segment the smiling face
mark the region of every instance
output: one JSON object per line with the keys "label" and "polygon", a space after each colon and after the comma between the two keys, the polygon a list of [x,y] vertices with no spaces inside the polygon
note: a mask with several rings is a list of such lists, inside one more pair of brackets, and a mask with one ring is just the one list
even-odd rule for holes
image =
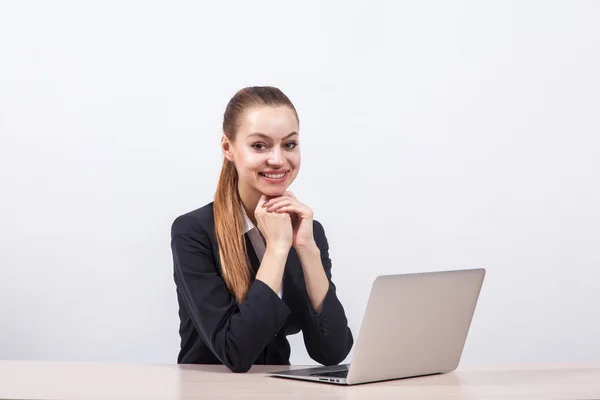
{"label": "smiling face", "polygon": [[299,125],[294,112],[290,107],[284,106],[271,107],[263,106],[246,110],[233,142],[224,135],[222,141],[223,152],[226,158],[234,163],[238,174],[238,187],[242,197],[258,198],[262,194],[273,197],[283,194],[296,178],[300,168],[301,160],[299,145]]}

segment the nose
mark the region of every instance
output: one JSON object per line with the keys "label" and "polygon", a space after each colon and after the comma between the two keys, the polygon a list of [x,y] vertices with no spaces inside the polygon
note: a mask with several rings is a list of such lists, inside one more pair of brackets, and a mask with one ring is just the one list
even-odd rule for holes
{"label": "nose", "polygon": [[283,156],[281,150],[277,148],[274,148],[270,155],[270,156],[267,162],[271,165],[274,166],[283,166]]}

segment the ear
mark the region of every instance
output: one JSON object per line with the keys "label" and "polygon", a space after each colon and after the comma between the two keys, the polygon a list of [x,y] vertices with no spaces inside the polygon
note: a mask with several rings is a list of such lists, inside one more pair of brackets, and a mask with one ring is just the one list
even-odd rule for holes
{"label": "ear", "polygon": [[226,135],[223,135],[221,141],[221,146],[224,156],[231,162],[235,161],[234,160],[232,150],[232,143]]}

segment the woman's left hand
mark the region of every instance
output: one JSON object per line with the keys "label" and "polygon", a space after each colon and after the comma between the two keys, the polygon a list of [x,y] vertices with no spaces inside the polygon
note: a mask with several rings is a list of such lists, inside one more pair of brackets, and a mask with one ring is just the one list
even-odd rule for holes
{"label": "woman's left hand", "polygon": [[293,236],[293,246],[297,251],[315,245],[313,233],[313,213],[311,209],[297,200],[292,192],[286,191],[280,196],[272,199],[265,203],[268,212],[276,212],[280,213],[285,212],[290,213],[292,218]]}

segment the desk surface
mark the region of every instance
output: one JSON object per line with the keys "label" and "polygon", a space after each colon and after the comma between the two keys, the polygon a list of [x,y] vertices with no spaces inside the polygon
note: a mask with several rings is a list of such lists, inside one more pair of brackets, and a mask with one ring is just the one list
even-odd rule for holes
{"label": "desk surface", "polygon": [[286,369],[279,366],[255,366],[246,374],[234,374],[222,366],[192,365],[158,365],[25,361],[0,361],[0,399],[134,399],[193,399],[230,398],[261,399],[278,398],[377,399],[382,398],[443,399],[600,399],[600,363],[590,364],[538,364],[472,368],[460,368],[453,373],[352,386],[348,387],[283,379],[263,376],[265,372]]}

